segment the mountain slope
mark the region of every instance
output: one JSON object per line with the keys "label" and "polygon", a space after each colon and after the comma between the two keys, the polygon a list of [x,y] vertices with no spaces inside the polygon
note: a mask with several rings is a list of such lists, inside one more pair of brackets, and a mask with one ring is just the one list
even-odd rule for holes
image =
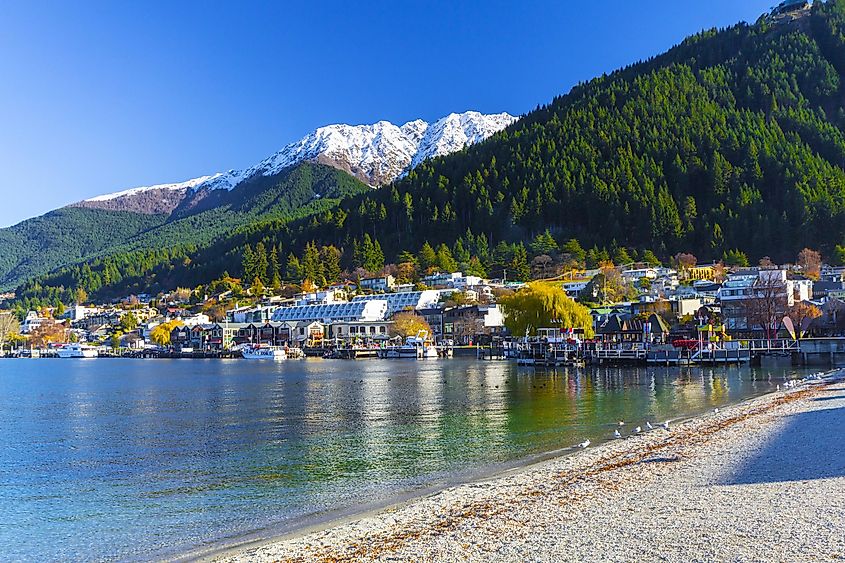
{"label": "mountain slope", "polygon": [[[257,176],[242,183],[231,191],[226,191],[216,207],[181,217],[171,217],[71,208],[66,208],[30,221],[51,224],[62,224],[61,216],[68,215],[86,217],[99,226],[103,217],[112,217],[116,225],[105,225],[105,233],[114,232],[111,245],[90,245],[88,254],[72,256],[60,261],[52,250],[38,265],[53,268],[64,265],[56,275],[42,277],[51,280],[44,285],[55,283],[63,288],[73,288],[81,284],[88,292],[95,292],[105,285],[121,284],[136,271],[142,271],[152,262],[174,260],[182,266],[186,265],[185,259],[197,252],[197,246],[206,245],[223,235],[231,237],[246,225],[262,221],[272,221],[283,224],[335,208],[342,199],[370,192],[371,188],[341,170],[318,164],[302,163],[270,176]],[[126,229],[132,218],[150,220],[145,229]],[[76,239],[57,236],[57,249],[79,243]],[[0,237],[20,234],[20,240],[26,240],[25,233],[0,231]],[[80,226],[77,231],[85,237],[89,230]],[[117,263],[108,261],[108,256],[119,256]],[[12,269],[8,279],[19,273],[19,268]],[[31,227],[41,236],[40,225]],[[194,268],[202,268],[202,263],[195,263]],[[63,299],[73,299],[68,294]]]}
{"label": "mountain slope", "polygon": [[166,221],[166,215],[154,215],[125,212],[76,208],[63,208],[5,229],[0,229],[0,289],[11,289],[22,280],[38,275],[64,264],[69,264],[110,249],[145,231],[161,225]]}
{"label": "mountain slope", "polygon": [[205,176],[183,182],[133,188],[84,200],[68,207],[74,207],[115,211],[126,211],[135,213],[156,214],[169,214],[178,206],[190,189],[214,179],[219,175]]}

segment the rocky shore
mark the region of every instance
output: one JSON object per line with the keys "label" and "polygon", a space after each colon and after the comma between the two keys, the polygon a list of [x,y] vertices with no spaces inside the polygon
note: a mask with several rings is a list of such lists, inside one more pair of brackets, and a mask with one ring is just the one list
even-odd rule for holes
{"label": "rocky shore", "polygon": [[817,380],[662,429],[657,429],[511,472],[490,480],[459,486],[316,532],[247,545],[212,557],[215,561],[535,561],[845,561],[845,384],[839,371]]}

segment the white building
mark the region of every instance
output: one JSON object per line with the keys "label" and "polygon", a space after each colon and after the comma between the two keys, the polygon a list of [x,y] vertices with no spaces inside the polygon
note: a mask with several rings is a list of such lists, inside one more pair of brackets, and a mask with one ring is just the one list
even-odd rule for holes
{"label": "white building", "polygon": [[26,316],[22,324],[20,330],[21,334],[28,334],[40,327],[47,319],[39,316],[37,312],[33,311],[29,311]]}
{"label": "white building", "polygon": [[718,292],[718,296],[721,303],[723,317],[727,328],[745,330],[755,328],[749,325],[745,303],[750,300],[761,297],[765,287],[774,287],[779,307],[783,309],[782,314],[786,315],[786,309],[798,302],[810,300],[812,296],[812,281],[807,279],[789,279],[787,270],[760,270],[755,272],[749,271],[731,275],[722,285]]}
{"label": "white building", "polygon": [[644,278],[651,280],[657,279],[658,273],[655,268],[640,268],[636,269],[631,269],[623,270],[621,274],[626,281],[633,282],[637,282]]}
{"label": "white building", "polygon": [[182,321],[185,326],[189,327],[193,327],[199,325],[203,325],[210,324],[211,320],[209,316],[205,314],[201,313],[191,315],[182,317]]}
{"label": "white building", "polygon": [[452,273],[440,273],[427,276],[423,279],[423,283],[431,287],[440,288],[451,288],[463,290],[468,287],[473,287],[481,285],[483,280],[478,276],[465,275],[459,271]]}
{"label": "white building", "polygon": [[360,289],[376,292],[385,292],[392,291],[395,287],[395,278],[391,275],[387,275],[382,277],[368,278],[361,279],[359,282]]}
{"label": "white building", "polygon": [[272,322],[310,322],[317,321],[327,324],[340,321],[377,321],[384,320],[388,314],[388,302],[383,299],[373,299],[369,300],[353,300],[352,302],[284,307],[276,309],[272,316]]}
{"label": "white building", "polygon": [[75,305],[75,306],[68,308],[64,316],[73,322],[79,320],[95,315],[99,314],[103,311],[97,307],[88,307],[80,305]]}
{"label": "white building", "polygon": [[318,305],[333,304],[335,303],[346,302],[346,292],[345,288],[341,289],[335,288],[330,288],[326,290],[299,294],[295,296],[295,306]]}
{"label": "white building", "polygon": [[389,293],[381,295],[369,296],[357,296],[353,298],[352,303],[375,300],[384,300],[387,304],[387,315],[389,316],[404,310],[416,310],[429,308],[437,305],[440,301],[442,296],[453,293],[453,290],[427,290],[423,291],[419,291],[396,293]]}

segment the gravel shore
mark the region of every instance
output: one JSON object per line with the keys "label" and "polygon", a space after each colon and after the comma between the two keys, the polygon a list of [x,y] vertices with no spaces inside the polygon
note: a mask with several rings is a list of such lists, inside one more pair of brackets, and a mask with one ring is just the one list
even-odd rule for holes
{"label": "gravel shore", "polygon": [[317,532],[250,545],[215,556],[214,561],[542,561],[845,561],[845,385],[839,371],[824,382],[810,382],[797,388],[772,394],[664,429],[655,430],[515,471],[488,481],[463,485]]}

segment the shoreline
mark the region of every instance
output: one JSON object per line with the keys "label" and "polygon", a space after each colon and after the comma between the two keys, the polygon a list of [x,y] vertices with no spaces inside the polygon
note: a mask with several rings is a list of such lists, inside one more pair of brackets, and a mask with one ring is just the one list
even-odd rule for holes
{"label": "shoreline", "polygon": [[[710,436],[799,402],[845,379],[845,370],[832,370],[825,373],[825,382],[808,382],[794,389],[770,393],[723,408],[720,412],[690,417],[673,423],[671,432],[659,429],[622,440],[613,440],[589,449],[564,448],[536,456],[459,483],[445,483],[421,490],[407,492],[402,498],[343,514],[331,513],[316,517],[313,523],[269,537],[236,540],[228,545],[219,545],[184,553],[173,561],[231,561],[276,560],[303,561],[375,559],[393,552],[421,537],[436,537],[458,528],[482,514],[494,519],[503,515],[513,506],[514,499],[529,499],[547,494],[549,488],[541,484],[551,476],[559,480],[564,475],[562,486],[576,488],[592,481],[602,481],[604,473],[628,470],[643,463],[668,464],[677,460],[649,457],[681,447],[703,447]],[[502,492],[509,494],[507,502],[501,502]]]}

